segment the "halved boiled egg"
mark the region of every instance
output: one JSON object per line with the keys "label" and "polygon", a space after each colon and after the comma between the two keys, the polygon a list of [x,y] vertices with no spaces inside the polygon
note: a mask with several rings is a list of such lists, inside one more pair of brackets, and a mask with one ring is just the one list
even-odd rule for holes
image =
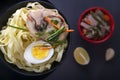
{"label": "halved boiled egg", "polygon": [[54,53],[54,49],[52,48],[51,44],[48,43],[44,41],[40,40],[41,41],[37,41],[30,44],[26,49],[24,53],[24,57],[26,61],[33,64],[37,64],[42,63],[47,61],[52,57]]}

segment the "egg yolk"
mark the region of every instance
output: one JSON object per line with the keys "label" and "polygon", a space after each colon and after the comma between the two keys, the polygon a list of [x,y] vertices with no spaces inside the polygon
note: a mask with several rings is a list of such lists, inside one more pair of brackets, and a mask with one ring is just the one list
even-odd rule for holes
{"label": "egg yolk", "polygon": [[34,58],[39,59],[44,59],[48,56],[49,50],[50,49],[40,49],[40,47],[33,47],[32,50],[32,54]]}

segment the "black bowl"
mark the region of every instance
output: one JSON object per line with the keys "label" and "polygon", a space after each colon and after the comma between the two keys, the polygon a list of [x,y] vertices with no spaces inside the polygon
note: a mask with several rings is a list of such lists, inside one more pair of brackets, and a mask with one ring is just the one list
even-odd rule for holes
{"label": "black bowl", "polygon": [[[26,3],[32,2],[36,2],[36,1],[43,5],[45,7],[51,9],[56,9],[56,7],[50,2],[46,0],[42,1],[43,0],[30,0],[28,1],[23,1],[18,3],[7,10],[2,16],[0,20],[0,28],[1,30],[3,26],[5,26],[8,20],[8,18],[10,18],[13,13],[18,9],[22,7],[24,7],[28,4]],[[68,47],[65,49],[65,51],[61,62],[57,63],[59,62],[53,62],[51,69],[40,73],[26,71],[18,68],[16,65],[8,63],[5,59],[3,54],[0,50],[0,59],[10,68],[14,71],[19,73],[23,75],[30,76],[42,76],[50,73],[54,71],[58,66],[58,65],[62,63],[64,58],[65,58],[65,54],[68,48]],[[66,22],[67,22],[65,18],[61,12],[57,9],[59,12],[64,18]],[[70,38],[69,40],[70,35],[69,34],[67,40],[68,38],[68,45],[69,47],[69,44],[70,40],[69,42]]]}

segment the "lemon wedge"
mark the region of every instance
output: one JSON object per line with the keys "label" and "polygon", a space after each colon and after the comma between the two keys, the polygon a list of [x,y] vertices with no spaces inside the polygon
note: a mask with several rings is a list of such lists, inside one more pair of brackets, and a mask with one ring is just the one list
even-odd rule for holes
{"label": "lemon wedge", "polygon": [[85,65],[86,65],[90,62],[90,58],[87,51],[83,48],[81,47],[77,47],[74,51],[74,58],[78,64]]}

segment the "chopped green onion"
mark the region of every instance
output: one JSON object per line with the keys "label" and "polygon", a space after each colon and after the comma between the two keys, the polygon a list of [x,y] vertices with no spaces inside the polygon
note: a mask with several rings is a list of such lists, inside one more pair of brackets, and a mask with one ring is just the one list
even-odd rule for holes
{"label": "chopped green onion", "polygon": [[51,41],[52,40],[57,38],[55,37],[58,37],[61,33],[65,31],[65,27],[62,26],[61,28],[54,33],[50,35],[51,36],[47,38],[47,41]]}
{"label": "chopped green onion", "polygon": [[49,47],[51,46],[46,43],[42,43],[44,44],[40,44],[33,47]]}
{"label": "chopped green onion", "polygon": [[28,29],[23,28],[11,25],[7,25],[10,27],[22,30],[28,31]]}
{"label": "chopped green onion", "polygon": [[42,36],[46,33],[44,32],[37,32],[36,35],[41,36]]}
{"label": "chopped green onion", "polygon": [[60,22],[58,20],[50,20],[56,25]]}
{"label": "chopped green onion", "polygon": [[49,33],[50,35],[56,32],[56,30],[51,30]]}
{"label": "chopped green onion", "polygon": [[64,44],[68,41],[64,40],[58,41],[60,40],[52,42],[53,46],[56,46]]}

